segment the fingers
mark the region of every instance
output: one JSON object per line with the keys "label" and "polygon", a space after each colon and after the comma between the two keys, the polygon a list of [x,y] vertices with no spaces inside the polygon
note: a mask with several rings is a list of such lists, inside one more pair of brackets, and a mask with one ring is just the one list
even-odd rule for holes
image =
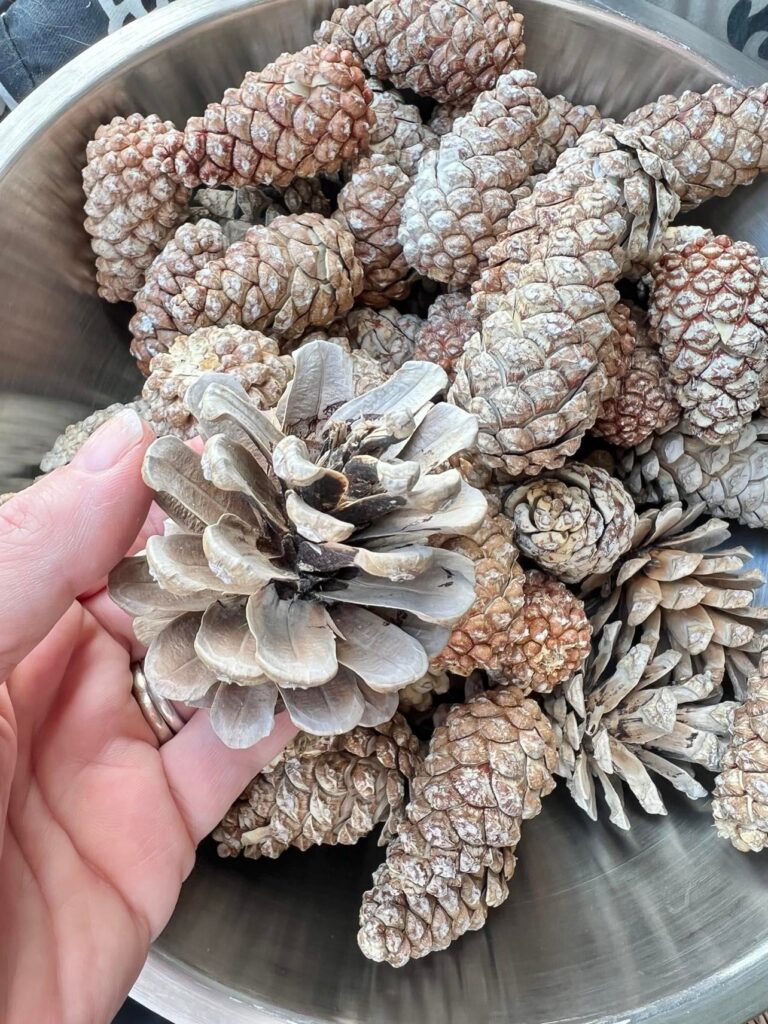
{"label": "fingers", "polygon": [[81,449],[71,464],[42,479],[0,507],[0,681],[35,647],[77,596],[93,587],[122,557],[136,537],[147,516],[151,497],[141,478],[141,462],[152,435],[133,410],[125,410],[102,426]]}
{"label": "fingers", "polygon": [[195,845],[212,830],[251,780],[293,739],[298,731],[286,713],[277,715],[272,733],[256,746],[242,750],[234,750],[225,746],[213,732],[207,711],[198,711],[178,734],[160,749],[167,779]]}

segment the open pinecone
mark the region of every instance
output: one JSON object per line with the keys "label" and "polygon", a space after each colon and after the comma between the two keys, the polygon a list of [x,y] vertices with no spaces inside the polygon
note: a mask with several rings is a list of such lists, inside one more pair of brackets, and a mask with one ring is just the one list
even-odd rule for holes
{"label": "open pinecone", "polygon": [[421,359],[441,365],[452,382],[455,377],[455,366],[471,337],[480,330],[480,318],[470,309],[468,292],[458,291],[439,295],[430,306],[426,321],[421,328],[415,348],[415,358]]}
{"label": "open pinecone", "polygon": [[295,350],[295,375],[273,415],[258,409],[231,375],[203,375],[184,396],[205,444],[202,458],[176,437],[158,438],[146,453],[143,476],[171,521],[164,535],[149,538],[145,553],[125,560],[109,577],[115,603],[134,616],[135,634],[149,646],[143,670],[157,695],[210,706],[213,729],[230,747],[250,746],[271,731],[278,697],[298,727],[317,735],[343,733],[364,721],[371,726],[390,719],[397,708],[397,690],[421,678],[474,598],[474,566],[465,556],[428,546],[432,535],[460,535],[477,529],[486,514],[487,500],[455,471],[433,472],[455,452],[471,445],[477,428],[473,418],[446,404],[431,402],[448,384],[442,369],[411,361],[380,387],[353,399],[353,360],[341,346],[318,341]]}
{"label": "open pinecone", "polygon": [[360,916],[359,947],[368,958],[398,967],[445,947],[465,933],[483,927],[490,907],[501,905],[509,893],[507,884],[514,871],[521,824],[539,814],[542,797],[552,791],[556,754],[551,726],[537,704],[513,688],[479,694],[465,704],[451,706],[444,724],[435,729],[426,758],[410,785],[412,795],[395,839],[388,845],[386,860],[373,875],[373,888],[364,894]]}
{"label": "open pinecone", "polygon": [[419,744],[403,717],[397,713],[391,721],[371,728],[359,726],[344,735],[319,737],[301,732],[285,750],[252,781],[212,834],[221,858],[243,854],[246,858],[277,857],[290,847],[306,850],[313,845],[352,845],[371,832],[380,821],[385,823],[378,842],[383,846],[393,834],[404,813],[408,785],[419,762]]}

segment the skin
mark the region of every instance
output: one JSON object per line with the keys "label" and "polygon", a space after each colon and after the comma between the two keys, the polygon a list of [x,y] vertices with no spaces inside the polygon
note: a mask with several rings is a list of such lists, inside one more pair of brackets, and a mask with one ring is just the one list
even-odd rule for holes
{"label": "skin", "polygon": [[106,575],[127,551],[140,549],[146,537],[159,529],[161,518],[141,480],[140,467],[151,433],[133,413],[122,413],[100,429],[73,461],[0,507],[0,680],[0,780],[0,1020],[8,1024],[105,1024],[112,1019],[142,967],[150,944],[170,918],[183,881],[193,867],[196,844],[213,828],[249,781],[295,735],[293,725],[281,715],[271,736],[250,750],[230,751],[213,734],[206,711],[196,711],[176,737],[160,748],[131,694],[131,662],[141,655],[127,617],[111,603],[105,589]]}

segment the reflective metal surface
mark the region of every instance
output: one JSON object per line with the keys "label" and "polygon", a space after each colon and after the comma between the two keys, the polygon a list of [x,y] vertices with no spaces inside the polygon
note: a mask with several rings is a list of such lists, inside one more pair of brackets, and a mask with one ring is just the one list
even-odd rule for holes
{"label": "reflective metal surface", "polygon": [[[381,854],[374,845],[287,855],[276,862],[220,862],[205,844],[170,925],[156,944],[134,995],[178,1024],[263,1024],[268,1021],[356,1024],[526,1024],[640,1021],[739,1024],[768,1002],[768,860],[740,855],[715,838],[706,806],[692,806],[669,793],[669,819],[634,817],[631,835],[591,823],[557,794],[548,799],[541,817],[525,828],[511,897],[482,932],[466,937],[448,951],[398,971],[365,962],[354,944],[358,901]],[[245,69],[307,42],[312,26],[331,5],[284,0],[181,0],[93,48],[37,92],[0,129],[0,309],[2,313],[0,388],[0,486],[29,475],[58,428],[98,404],[131,396],[141,384],[127,351],[126,312],[96,299],[88,245],[81,226],[80,168],[87,139],[101,120],[139,108],[181,121],[238,80]],[[598,9],[557,0],[519,0],[527,19],[531,66],[540,73],[542,87],[621,113],[663,92],[708,85],[717,78],[756,82],[762,74],[755,64],[640,0],[611,0],[640,22],[632,25]],[[704,211],[708,222],[760,244],[768,252],[768,180]],[[667,37],[683,38],[704,57],[648,30],[659,22]],[[754,548],[764,541],[754,534],[744,538]]]}

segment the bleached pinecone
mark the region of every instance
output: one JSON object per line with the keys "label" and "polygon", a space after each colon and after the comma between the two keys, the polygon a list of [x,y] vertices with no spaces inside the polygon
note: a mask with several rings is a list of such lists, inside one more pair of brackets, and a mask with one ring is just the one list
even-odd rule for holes
{"label": "bleached pinecone", "polygon": [[381,309],[354,308],[346,317],[344,323],[351,343],[376,361],[387,375],[392,374],[408,360],[425,357],[415,355],[415,344],[424,323],[420,318],[412,314],[401,313],[393,307]]}
{"label": "bleached pinecone", "polygon": [[293,359],[289,356],[280,356],[277,342],[256,331],[249,331],[234,324],[224,328],[214,327],[203,328],[188,336],[179,336],[169,350],[153,358],[150,373],[144,385],[142,395],[147,411],[146,418],[157,434],[173,434],[186,438],[194,435],[195,427],[194,419],[184,403],[187,390],[202,374],[211,372],[231,374],[239,383],[257,408],[268,409],[275,407],[285,390],[293,374]]}
{"label": "bleached pinecone", "polygon": [[86,149],[87,164],[83,171],[83,186],[85,194],[85,227],[95,254],[99,295],[110,302],[130,301],[143,284],[145,272],[184,217],[190,192],[169,176],[153,152],[156,142],[174,126],[153,115],[146,118],[139,114],[131,114],[128,118],[116,117],[108,124],[100,126]]}
{"label": "bleached pinecone", "polygon": [[243,239],[249,227],[258,224],[269,224],[278,216],[310,212],[318,213],[328,217],[332,211],[332,204],[324,192],[319,179],[296,179],[283,190],[270,186],[230,188],[201,188],[196,191],[190,203],[190,219],[195,222],[204,219],[214,221],[223,229],[228,244]]}
{"label": "bleached pinecone", "polygon": [[737,186],[750,184],[758,174],[768,169],[768,84],[742,89],[719,83],[703,94],[687,91],[677,97],[666,95],[630,114],[624,123],[659,140],[668,148],[672,160],[683,180],[682,196],[684,209],[690,209],[715,196],[728,196]]}
{"label": "bleached pinecone", "polygon": [[493,89],[480,95],[467,115],[455,121],[450,132],[441,137],[438,150],[425,154],[403,205],[400,237],[406,261],[422,275],[460,288],[476,279],[486,260],[487,251],[506,229],[507,218],[514,205],[513,190],[527,179],[536,161],[539,142],[537,129],[547,115],[548,102],[537,86],[535,73],[521,69],[502,76]]}
{"label": "bleached pinecone", "polygon": [[407,103],[396,89],[389,89],[378,79],[372,78],[367,81],[373,95],[371,105],[374,114],[375,122],[370,131],[370,153],[383,155],[391,163],[395,163],[410,179],[414,176],[425,153],[438,146],[438,139],[431,127],[423,123],[420,112],[416,106]]}
{"label": "bleached pinecone", "polygon": [[457,118],[466,115],[472,106],[472,97],[461,101],[438,104],[433,111],[428,123],[429,127],[439,139],[452,130],[453,125]]}
{"label": "bleached pinecone", "polygon": [[422,679],[403,688],[399,694],[399,710],[407,715],[412,712],[428,712],[433,706],[435,697],[447,693],[450,687],[449,677],[446,672],[431,668]]}
{"label": "bleached pinecone", "polygon": [[131,352],[136,359],[141,372],[147,375],[153,357],[168,350],[181,332],[174,318],[174,313],[187,288],[193,286],[197,272],[224,253],[228,243],[222,228],[212,221],[203,219],[196,222],[182,225],[156,258],[147,272],[145,284],[135,296],[136,311],[129,324],[132,337]]}
{"label": "bleached pinecone", "polygon": [[480,319],[472,310],[469,303],[469,295],[465,290],[439,295],[430,306],[426,321],[421,327],[416,343],[414,357],[441,365],[452,382],[455,377],[455,366],[471,337],[480,330]]}
{"label": "bleached pinecone", "polygon": [[561,153],[577,144],[580,137],[590,131],[599,129],[608,123],[594,105],[576,105],[561,94],[548,99],[547,115],[539,125],[537,130],[539,145],[536,159],[532,169],[534,175],[547,172],[552,169]]}
{"label": "bleached pinecone", "polygon": [[664,815],[667,811],[654,777],[668,783],[691,799],[702,799],[708,794],[686,763],[699,765],[714,773],[720,769],[725,751],[729,722],[736,703],[724,700],[719,682],[707,671],[676,677],[685,654],[663,643],[654,625],[638,635],[632,625],[617,620],[597,629],[591,654],[585,666],[544,702],[553,724],[558,748],[557,774],[563,777],[576,804],[596,821],[599,813],[597,791],[601,789],[612,823],[625,830],[632,826],[623,806],[625,784],[646,813]]}
{"label": "bleached pinecone", "polygon": [[368,4],[336,9],[329,21],[324,21],[314,35],[317,42],[336,46],[357,54],[369,74],[443,103],[467,99],[493,87],[499,75],[518,68],[524,59],[523,17],[505,0],[372,0]]}
{"label": "bleached pinecone", "polygon": [[[676,424],[683,413],[676,399],[674,386],[665,369],[656,346],[650,338],[646,315],[635,308],[632,321],[636,329],[636,343],[629,356],[629,362],[624,372],[617,378],[614,394],[602,400],[599,415],[591,432],[620,447],[630,448],[643,442],[654,432],[663,432]],[[621,309],[621,302],[615,309]]]}
{"label": "bleached pinecone", "polygon": [[653,267],[649,309],[652,333],[692,431],[710,444],[730,443],[736,440],[759,406],[760,380],[768,364],[768,271],[755,248],[747,242],[735,242],[723,235],[710,240],[703,237],[663,256]]}
{"label": "bleached pinecone", "polygon": [[625,268],[625,277],[630,280],[637,281],[642,280],[644,284],[650,285],[649,275],[654,265],[669,252],[682,250],[689,243],[704,238],[711,242],[715,237],[714,232],[710,229],[695,225],[675,224],[668,227],[661,237],[659,244],[651,259],[646,258]]}
{"label": "bleached pinecone", "polygon": [[758,669],[748,682],[746,698],[743,704],[734,710],[728,744],[722,760],[722,772],[716,779],[712,803],[713,818],[719,836],[730,841],[736,849],[742,852],[760,852],[768,846],[768,658],[764,653]]}
{"label": "bleached pinecone", "polygon": [[189,187],[262,184],[286,187],[296,178],[311,178],[321,173],[332,173],[367,148],[374,117],[370,107],[372,95],[358,61],[351,53],[333,46],[310,46],[294,54],[283,54],[259,72],[248,72],[239,88],[227,90],[221,102],[209,104],[203,116],[190,118],[183,132],[172,128],[156,143],[155,154],[163,160],[163,167]]}
{"label": "bleached pinecone", "polygon": [[612,330],[598,350],[598,355],[605,374],[605,382],[602,405],[608,400],[617,394],[622,380],[628,371],[631,358],[637,343],[637,328],[630,306],[624,302],[618,302],[609,313]]}
{"label": "bleached pinecone", "polygon": [[149,647],[144,664],[145,676],[156,695],[210,706],[212,728],[229,747],[249,747],[271,731],[278,697],[298,728],[316,735],[345,733],[361,723],[371,727],[392,718],[401,688],[424,677],[431,657],[443,648],[451,629],[474,602],[474,568],[470,559],[429,545],[430,537],[474,532],[486,515],[487,500],[455,471],[435,472],[454,452],[470,445],[477,426],[471,417],[436,399],[448,384],[442,369],[411,361],[378,388],[353,398],[353,361],[341,346],[318,341],[296,349],[294,378],[273,413],[260,411],[232,375],[202,375],[186,392],[185,402],[205,443],[201,457],[177,437],[160,437],[146,452],[142,476],[171,523],[165,534],[149,538],[144,553],[123,561],[110,576],[110,593],[117,604],[134,617],[134,633]]}
{"label": "bleached pinecone", "polygon": [[103,424],[126,408],[133,408],[143,419],[148,419],[148,409],[140,396],[133,401],[126,403],[114,403],[105,408],[96,410],[82,420],[67,426],[54,442],[51,448],[41,459],[40,467],[41,473],[47,473],[61,466],[69,464],[82,446]]}
{"label": "bleached pinecone", "polygon": [[728,676],[738,699],[743,699],[746,679],[753,673],[757,657],[768,642],[768,608],[753,605],[755,593],[764,581],[761,572],[747,567],[752,557],[744,547],[719,550],[730,537],[729,525],[721,519],[703,517],[704,507],[700,502],[684,508],[680,503],[671,503],[639,514],[632,546],[611,573],[594,575],[584,582],[581,592],[596,634],[609,622],[618,621],[628,627],[623,649],[628,650],[632,636],[653,635],[660,652],[669,650],[679,653],[672,676],[676,683],[686,683],[693,677],[709,674],[717,686]]}
{"label": "bleached pinecone", "polygon": [[383,846],[401,821],[407,797],[407,788],[419,762],[419,744],[402,715],[396,714],[391,721],[372,728],[358,727],[340,736],[320,737],[301,732],[283,752],[252,781],[212,834],[220,857],[233,857],[242,853],[246,858],[277,857],[291,847],[304,851],[314,845],[352,845],[371,832],[381,821],[385,824],[378,843]]}
{"label": "bleached pinecone", "polygon": [[412,795],[396,838],[388,845],[386,860],[373,875],[373,888],[363,895],[358,942],[365,956],[397,967],[445,947],[465,933],[483,927],[489,908],[500,905],[506,899],[522,822],[538,815],[542,798],[552,791],[556,755],[552,728],[537,704],[511,687],[481,694],[449,709],[445,723],[435,730],[426,758],[410,785]]}
{"label": "bleached pinecone", "polygon": [[414,276],[405,258],[398,236],[405,196],[410,187],[410,179],[400,167],[380,154],[358,161],[349,180],[339,193],[338,206],[334,219],[353,236],[355,253],[363,268],[363,288],[357,299],[360,303],[377,308],[383,308],[408,296]]}
{"label": "bleached pinecone", "polygon": [[768,527],[768,420],[759,417],[746,426],[735,445],[712,446],[695,436],[685,422],[661,435],[649,437],[635,449],[625,452],[617,467],[618,474],[638,502],[655,504],[679,500],[702,503],[710,515],[736,520],[750,527]]}
{"label": "bleached pinecone", "polygon": [[514,544],[512,524],[505,515],[495,514],[487,517],[479,529],[470,537],[456,538],[446,542],[445,547],[463,554],[475,563],[475,601],[467,613],[454,627],[446,646],[432,661],[432,666],[466,677],[477,669],[501,672],[509,660],[509,650],[523,635],[525,627],[522,616],[524,599],[524,573],[518,562],[518,551]]}

